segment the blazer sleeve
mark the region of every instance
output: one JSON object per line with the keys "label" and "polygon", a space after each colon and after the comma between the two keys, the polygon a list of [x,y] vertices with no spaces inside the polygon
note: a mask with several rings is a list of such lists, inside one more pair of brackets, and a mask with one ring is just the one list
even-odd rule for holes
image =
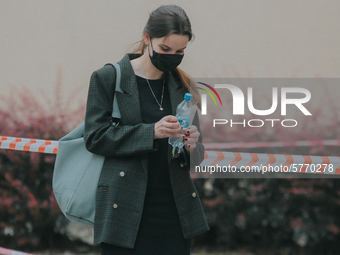
{"label": "blazer sleeve", "polygon": [[199,165],[204,159],[205,146],[202,143],[203,138],[202,136],[202,132],[200,127],[198,115],[197,110],[196,112],[193,121],[192,125],[195,125],[200,135],[197,142],[196,143],[196,147],[190,151],[190,153],[185,150],[184,147],[181,153],[183,155],[180,155],[181,163],[182,164],[184,165],[186,170],[190,171],[190,167],[192,169]]}
{"label": "blazer sleeve", "polygon": [[154,123],[150,124],[142,123],[135,125],[126,125],[112,126],[112,111],[113,99],[115,91],[115,69],[110,66],[104,66],[104,67],[92,73],[89,88],[86,109],[84,134],[83,136],[87,150],[93,153],[107,157],[119,157],[139,155],[152,151],[157,150],[154,140]]}

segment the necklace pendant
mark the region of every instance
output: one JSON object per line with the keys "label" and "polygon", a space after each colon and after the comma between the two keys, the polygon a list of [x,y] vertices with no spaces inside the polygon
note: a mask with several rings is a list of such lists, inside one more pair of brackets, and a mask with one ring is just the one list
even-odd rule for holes
{"label": "necklace pendant", "polygon": [[160,108],[161,112],[163,109],[161,106]]}

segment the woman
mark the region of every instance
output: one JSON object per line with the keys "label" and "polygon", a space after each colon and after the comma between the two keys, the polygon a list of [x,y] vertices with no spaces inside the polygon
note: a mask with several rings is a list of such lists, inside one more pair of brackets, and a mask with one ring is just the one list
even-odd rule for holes
{"label": "woman", "polygon": [[[107,65],[93,73],[91,77],[85,121],[84,137],[87,149],[92,152],[106,157],[97,189],[94,244],[100,244],[102,254],[136,254],[161,255],[166,254],[179,255],[190,254],[191,238],[204,232],[209,229],[197,191],[189,173],[189,155],[198,164],[204,159],[204,153],[197,112],[192,124],[184,135],[179,134],[181,127],[175,116],[177,105],[184,99],[184,94],[190,91],[194,96],[193,102],[200,105],[197,88],[190,90],[188,75],[177,68],[183,57],[185,48],[192,37],[190,22],[185,12],[179,6],[160,6],[151,14],[143,32],[143,39],[135,54],[127,54],[119,63],[122,73],[120,86],[123,92],[115,92],[115,71],[112,66]],[[172,156],[172,147],[167,143],[170,136],[185,138],[185,150]],[[121,114],[120,125],[114,127],[111,123],[113,94],[116,93]]]}

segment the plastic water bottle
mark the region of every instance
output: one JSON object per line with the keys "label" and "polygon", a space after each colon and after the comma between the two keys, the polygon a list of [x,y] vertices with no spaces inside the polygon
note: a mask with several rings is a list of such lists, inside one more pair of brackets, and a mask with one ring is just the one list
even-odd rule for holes
{"label": "plastic water bottle", "polygon": [[[191,101],[193,97],[194,96],[190,93],[186,93],[184,97],[184,100],[177,106],[176,113],[176,117],[181,127],[186,128],[188,128],[190,124],[190,110],[192,106]],[[168,143],[174,147],[182,148],[184,146],[185,142],[183,138],[179,137],[169,137],[168,142]]]}

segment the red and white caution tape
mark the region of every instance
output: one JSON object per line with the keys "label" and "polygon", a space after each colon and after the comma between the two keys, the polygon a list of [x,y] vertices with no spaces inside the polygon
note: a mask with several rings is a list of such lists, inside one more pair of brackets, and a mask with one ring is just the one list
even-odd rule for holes
{"label": "red and white caution tape", "polygon": [[8,149],[22,151],[36,152],[45,153],[56,154],[58,149],[58,141],[48,140],[34,139],[22,138],[12,137],[0,136],[0,149]]}
{"label": "red and white caution tape", "polygon": [[340,139],[336,140],[337,139],[334,139],[330,140],[326,140],[304,141],[285,141],[263,142],[244,142],[216,143],[204,143],[205,148],[208,150],[218,149],[237,148],[251,148],[272,147],[287,147],[308,146],[340,146]]}
{"label": "red and white caution tape", "polygon": [[30,253],[19,252],[21,251],[12,250],[0,247],[0,255],[34,255]]}
{"label": "red and white caution tape", "polygon": [[[310,173],[335,174],[340,174],[340,157],[330,156],[319,156],[297,155],[269,154],[252,153],[230,152],[212,151],[206,150],[204,159],[201,164],[201,166],[214,166],[218,165],[223,166],[229,166],[239,168],[252,167],[265,168],[270,166],[275,167],[282,167],[289,170],[289,172]],[[0,136],[0,149],[7,149],[34,152],[56,154],[58,149],[58,142],[59,141],[10,137]],[[335,145],[334,139],[333,142],[326,143],[325,140],[322,144],[311,141],[299,141],[293,143],[297,144],[302,144],[325,145]],[[278,144],[286,144],[289,142],[274,142]]]}
{"label": "red and white caution tape", "polygon": [[270,169],[270,167],[280,169],[280,172],[306,173],[327,174],[340,174],[340,157],[334,156],[319,156],[297,155],[270,154],[250,153],[232,152],[210,151],[205,151],[205,156],[200,166],[227,166],[234,167],[237,169]]}

